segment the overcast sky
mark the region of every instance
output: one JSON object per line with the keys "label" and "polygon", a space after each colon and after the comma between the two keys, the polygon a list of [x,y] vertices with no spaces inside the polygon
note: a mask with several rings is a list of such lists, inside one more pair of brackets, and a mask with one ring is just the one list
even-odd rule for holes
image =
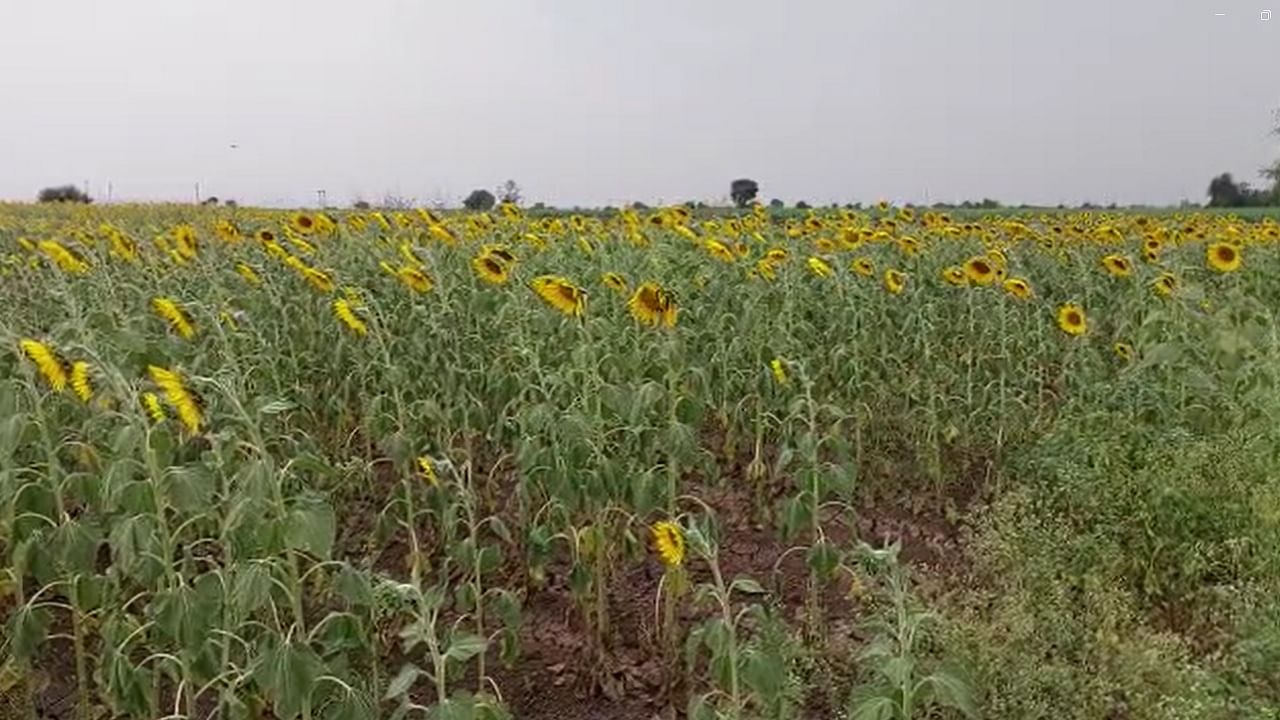
{"label": "overcast sky", "polygon": [[24,0],[0,0],[0,198],[29,200],[42,185],[89,181],[94,196],[142,200],[189,200],[198,181],[204,194],[263,204],[314,204],[319,187],[337,204],[392,194],[454,204],[473,187],[493,187],[510,176],[522,184],[528,200],[562,205],[721,199],[734,176],[754,177],[766,199],[932,201],[992,197],[1011,202],[1169,202],[1201,198],[1211,176],[1224,170],[1254,181],[1259,166],[1280,154],[1280,143],[1267,133],[1280,99],[1280,18],[1262,23],[1259,10],[1268,6],[1280,16],[1280,0]]}

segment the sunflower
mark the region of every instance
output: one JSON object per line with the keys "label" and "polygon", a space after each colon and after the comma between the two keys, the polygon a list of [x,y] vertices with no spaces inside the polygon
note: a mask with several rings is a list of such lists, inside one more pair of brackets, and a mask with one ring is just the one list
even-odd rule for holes
{"label": "sunflower", "polygon": [[1087,323],[1084,311],[1079,305],[1072,303],[1061,305],[1057,312],[1057,323],[1060,329],[1068,335],[1077,336],[1083,335],[1087,330]]}
{"label": "sunflower", "polygon": [[604,272],[601,277],[601,283],[607,288],[620,294],[625,294],[627,290],[628,286],[627,282],[623,276],[614,272]]}
{"label": "sunflower", "polygon": [[650,281],[640,284],[627,302],[628,309],[635,319],[644,325],[655,326],[661,323],[669,327],[675,326],[678,311],[673,297],[658,284]]}
{"label": "sunflower", "polygon": [[316,229],[316,220],[311,216],[305,213],[299,212],[293,214],[289,220],[289,227],[301,234],[306,235],[313,233]]}
{"label": "sunflower", "polygon": [[764,259],[774,263],[778,263],[785,262],[788,258],[788,251],[784,248],[770,248],[765,254]]}
{"label": "sunflower", "polygon": [[942,277],[949,285],[960,287],[968,285],[968,278],[962,266],[950,266],[945,268],[941,272]]}
{"label": "sunflower", "polygon": [[1152,284],[1153,290],[1159,295],[1167,297],[1176,293],[1179,285],[1177,277],[1171,273],[1166,272],[1161,274]]}
{"label": "sunflower", "polygon": [[850,267],[851,271],[863,277],[872,277],[875,273],[874,266],[870,258],[865,257],[861,257],[852,261]]}
{"label": "sunflower", "polygon": [[886,290],[892,294],[896,295],[901,293],[905,287],[907,280],[907,274],[894,269],[886,269],[883,278],[883,283]]}
{"label": "sunflower", "polygon": [[889,202],[884,199],[880,199],[876,205],[877,209],[881,212],[887,212],[891,207]]}
{"label": "sunflower", "polygon": [[267,229],[259,229],[255,235],[256,239],[264,244],[267,243],[275,242],[275,234]]}
{"label": "sunflower", "polygon": [[1025,300],[1033,297],[1033,291],[1028,281],[1021,278],[1012,277],[1005,280],[1002,285],[1005,292],[1019,299]]}
{"label": "sunflower", "polygon": [[163,422],[166,418],[166,414],[159,398],[154,392],[144,392],[141,396],[141,401],[144,409],[154,422]]}
{"label": "sunflower", "polygon": [[584,314],[587,297],[586,291],[576,286],[566,279],[558,276],[545,275],[534,278],[530,283],[530,287],[542,300],[555,309],[570,317],[580,317]]}
{"label": "sunflower", "polygon": [[768,281],[772,281],[776,279],[776,272],[775,263],[771,262],[768,258],[761,258],[756,264],[754,269],[748,272],[748,276],[752,278],[760,278]]}
{"label": "sunflower", "polygon": [[414,292],[421,294],[428,292],[433,288],[434,284],[430,277],[424,272],[417,267],[411,266],[405,266],[394,272],[395,277],[407,288]]}
{"label": "sunflower", "polygon": [[975,256],[966,261],[963,267],[965,274],[973,284],[983,286],[989,285],[996,280],[996,267],[987,256]]}
{"label": "sunflower", "polygon": [[1132,362],[1136,354],[1134,348],[1130,344],[1123,342],[1118,342],[1113,345],[1113,350],[1115,354],[1122,362],[1127,363]]}
{"label": "sunflower", "polygon": [[246,263],[241,261],[236,264],[235,269],[238,274],[247,282],[252,285],[260,285],[262,281],[260,276],[253,267]]}
{"label": "sunflower", "polygon": [[63,363],[49,346],[39,341],[32,339],[22,339],[19,344],[21,349],[33,363],[52,389],[59,392],[66,388],[68,381],[67,373]]}
{"label": "sunflower", "polygon": [[1121,278],[1126,278],[1132,275],[1133,269],[1132,263],[1127,256],[1116,254],[1109,254],[1102,258],[1102,264],[1105,269],[1112,277]]}
{"label": "sunflower", "polygon": [[911,257],[918,255],[921,247],[920,241],[913,237],[905,236],[898,239],[897,244],[899,250],[906,256]]}
{"label": "sunflower", "polygon": [[92,399],[93,393],[90,381],[90,367],[88,363],[84,361],[76,361],[71,365],[70,384],[74,392],[83,402],[88,403]]}
{"label": "sunflower", "polygon": [[1218,272],[1223,273],[1234,272],[1242,266],[1242,256],[1239,248],[1227,242],[1217,242],[1208,246],[1206,253],[1208,266]]}
{"label": "sunflower", "polygon": [[120,231],[113,228],[109,236],[112,248],[110,252],[112,256],[116,257],[127,262],[136,262],[138,258],[138,247],[136,242],[127,235]]}
{"label": "sunflower", "polygon": [[510,266],[502,261],[497,257],[488,253],[483,253],[473,258],[472,265],[475,274],[481,279],[492,284],[499,285],[506,283],[509,278]]}
{"label": "sunflower", "polygon": [[720,261],[726,263],[733,263],[736,259],[734,252],[727,246],[723,243],[714,239],[708,239],[703,242],[703,247],[711,256]]}
{"label": "sunflower", "polygon": [[419,472],[423,479],[429,486],[434,487],[440,486],[439,479],[434,467],[434,463],[429,456],[424,455],[418,457],[416,461]]}
{"label": "sunflower", "polygon": [[235,243],[242,239],[241,233],[235,224],[228,220],[222,219],[215,224],[215,234],[223,241],[229,243]]}
{"label": "sunflower", "polygon": [[769,362],[770,369],[776,383],[781,386],[787,384],[788,379],[784,362],[781,358],[775,358]]}
{"label": "sunflower", "polygon": [[348,331],[357,336],[362,337],[367,334],[367,325],[356,313],[353,304],[345,298],[339,298],[334,300],[331,307],[334,316]]}
{"label": "sunflower", "polygon": [[828,263],[819,257],[812,256],[807,259],[807,265],[810,271],[815,275],[822,278],[827,278],[832,276],[834,271]]}
{"label": "sunflower", "polygon": [[91,266],[76,253],[62,245],[55,240],[40,241],[37,246],[40,251],[56,264],[61,271],[71,274],[85,274]]}
{"label": "sunflower", "polygon": [[153,311],[168,323],[170,327],[184,339],[190,340],[195,336],[196,332],[192,321],[183,309],[174,300],[164,297],[156,297],[151,302]]}
{"label": "sunflower", "polygon": [[152,365],[148,367],[148,371],[153,381],[160,387],[169,403],[177,412],[179,419],[189,433],[194,434],[198,432],[203,419],[198,402],[193,394],[186,387],[180,375],[175,371]]}
{"label": "sunflower", "polygon": [[195,229],[189,225],[184,224],[173,227],[172,232],[176,245],[177,252],[184,258],[188,260],[193,259],[197,256],[199,248],[199,241]]}
{"label": "sunflower", "polygon": [[303,267],[301,271],[307,282],[316,290],[322,293],[330,293],[335,289],[335,285],[331,277],[325,272],[315,268],[309,267]]}
{"label": "sunflower", "polygon": [[654,523],[651,527],[651,532],[656,549],[662,562],[669,568],[674,568],[682,565],[685,557],[685,543],[681,527],[676,522],[664,520]]}

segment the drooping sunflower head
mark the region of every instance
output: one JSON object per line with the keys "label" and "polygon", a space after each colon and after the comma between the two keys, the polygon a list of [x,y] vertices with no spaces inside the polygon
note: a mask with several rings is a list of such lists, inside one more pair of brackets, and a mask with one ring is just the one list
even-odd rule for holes
{"label": "drooping sunflower head", "polygon": [[670,568],[675,568],[682,565],[685,557],[685,544],[683,530],[677,523],[667,520],[655,522],[651,527],[651,532],[656,550],[663,564]]}
{"label": "drooping sunflower head", "polygon": [[669,327],[674,326],[678,311],[674,297],[655,282],[649,281],[639,285],[627,302],[628,309],[635,319],[644,325],[655,326],[661,323]]}
{"label": "drooping sunflower head", "polygon": [[851,271],[860,276],[865,277],[872,277],[875,273],[874,265],[871,259],[867,257],[859,257],[852,261],[850,267]]}
{"label": "drooping sunflower head", "polygon": [[942,279],[950,285],[958,287],[962,287],[968,285],[968,277],[962,266],[950,266],[945,268],[941,272]]}
{"label": "drooping sunflower head", "polygon": [[255,233],[255,237],[259,242],[266,243],[276,242],[276,236],[271,230],[263,228],[259,230]]}
{"label": "drooping sunflower head", "polygon": [[191,340],[195,335],[195,328],[190,318],[184,310],[172,299],[163,297],[153,298],[151,303],[153,311],[161,318],[166,321],[172,330],[177,333],[184,339]]}
{"label": "drooping sunflower head", "polygon": [[607,288],[618,293],[623,294],[627,291],[628,285],[626,279],[620,274],[613,272],[604,272],[601,277],[601,283]]}
{"label": "drooping sunflower head", "polygon": [[417,267],[413,266],[406,266],[395,271],[395,275],[402,285],[414,292],[421,294],[429,292],[435,285],[430,277],[423,271]]}
{"label": "drooping sunflower head", "polygon": [[1102,259],[1102,264],[1104,268],[1112,277],[1121,278],[1126,278],[1132,275],[1133,267],[1129,258],[1123,255],[1115,254],[1109,254]]}
{"label": "drooping sunflower head", "polygon": [[308,214],[301,212],[297,212],[292,215],[289,220],[289,227],[301,234],[308,235],[314,232],[317,228],[316,222],[315,218]]}
{"label": "drooping sunflower head", "polygon": [[1078,304],[1068,303],[1059,307],[1057,314],[1057,323],[1060,329],[1065,333],[1072,336],[1084,335],[1087,330],[1087,323],[1084,311]]}
{"label": "drooping sunflower head", "polygon": [[440,483],[435,468],[435,464],[429,456],[424,455],[417,457],[416,462],[418,471],[424,482],[432,487],[438,487]]}
{"label": "drooping sunflower head", "polygon": [[714,239],[706,239],[703,244],[704,249],[714,258],[725,263],[733,263],[736,259],[735,254],[723,243]]}
{"label": "drooping sunflower head", "polygon": [[779,385],[786,385],[788,381],[786,369],[784,362],[781,358],[775,358],[770,361],[769,367],[775,381]]}
{"label": "drooping sunflower head", "polygon": [[1237,271],[1242,266],[1242,257],[1240,249],[1236,246],[1227,242],[1218,242],[1208,245],[1206,252],[1208,266],[1219,273],[1227,273]]}
{"label": "drooping sunflower head", "polygon": [[333,292],[336,286],[332,278],[325,272],[316,268],[310,267],[303,267],[301,271],[307,282],[317,291],[325,294]]}
{"label": "drooping sunflower head", "polygon": [[905,288],[908,279],[906,274],[895,269],[886,269],[883,278],[883,285],[888,292],[895,295],[900,294]]}
{"label": "drooping sunflower head", "polygon": [[811,273],[820,278],[829,278],[835,273],[832,268],[824,259],[814,256],[807,258],[807,266]]}
{"label": "drooping sunflower head", "polygon": [[352,334],[361,338],[367,334],[367,325],[356,312],[353,304],[347,298],[339,298],[334,300],[331,306],[334,317]]}
{"label": "drooping sunflower head", "polygon": [[1014,297],[1023,300],[1030,299],[1033,295],[1033,291],[1028,281],[1022,278],[1011,277],[1005,280],[1002,285],[1005,292]]}
{"label": "drooping sunflower head", "polygon": [[252,285],[260,285],[262,281],[260,276],[254,268],[245,262],[237,262],[235,269],[237,273],[247,282]]}
{"label": "drooping sunflower head", "polygon": [[22,351],[35,365],[40,374],[54,391],[60,392],[67,386],[68,378],[64,364],[52,348],[36,339],[22,339],[19,344]]}
{"label": "drooping sunflower head", "polygon": [[1121,362],[1126,363],[1132,362],[1136,355],[1133,346],[1125,342],[1116,342],[1112,348],[1116,356]]}
{"label": "drooping sunflower head", "polygon": [[90,379],[91,367],[86,361],[76,361],[71,365],[70,384],[77,397],[82,401],[86,403],[90,402],[93,396],[93,391]]}
{"label": "drooping sunflower head", "polygon": [[903,236],[897,240],[898,249],[905,255],[909,257],[913,257],[919,254],[921,247],[920,241],[913,237],[909,236]]}
{"label": "drooping sunflower head", "polygon": [[973,257],[966,261],[963,267],[966,275],[973,284],[981,286],[991,285],[996,279],[996,267],[986,255]]}
{"label": "drooping sunflower head", "polygon": [[486,282],[497,285],[505,284],[509,280],[511,266],[507,263],[503,262],[499,257],[489,253],[483,252],[472,259],[472,268],[477,277]]}
{"label": "drooping sunflower head", "polygon": [[581,317],[584,313],[588,293],[563,277],[547,275],[537,277],[530,281],[530,287],[542,300],[555,309],[564,314],[571,317]]}
{"label": "drooping sunflower head", "polygon": [[1166,297],[1171,296],[1177,292],[1179,285],[1177,277],[1171,273],[1166,272],[1157,277],[1152,284],[1153,289],[1158,295]]}

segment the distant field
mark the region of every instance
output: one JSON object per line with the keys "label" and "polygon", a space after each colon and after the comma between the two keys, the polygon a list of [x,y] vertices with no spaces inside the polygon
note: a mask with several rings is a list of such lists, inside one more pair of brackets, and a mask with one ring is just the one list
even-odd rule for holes
{"label": "distant field", "polygon": [[1280,699],[1280,231],[1276,211],[836,210],[726,211],[704,218],[675,207],[594,217],[499,207],[488,213],[274,211],[180,206],[6,206],[0,213],[0,599],[0,718],[421,718],[628,718],[806,718],[1274,718]]}

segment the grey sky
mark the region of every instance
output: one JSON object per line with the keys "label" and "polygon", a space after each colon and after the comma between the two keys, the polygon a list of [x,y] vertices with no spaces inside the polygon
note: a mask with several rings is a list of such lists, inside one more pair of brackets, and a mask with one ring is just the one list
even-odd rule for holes
{"label": "grey sky", "polygon": [[1280,148],[1267,131],[1280,98],[1280,18],[1261,23],[1258,11],[1269,6],[1280,17],[1280,0],[407,0],[0,0],[0,198],[30,199],[42,185],[89,180],[96,197],[112,182],[116,199],[189,200],[196,180],[207,194],[265,204],[313,203],[319,187],[337,204],[394,192],[428,202],[516,178],[530,199],[562,205],[721,198],[737,175],[759,180],[762,199],[923,201],[994,197],[1013,202],[1172,202],[1200,197],[1212,174],[1227,170],[1249,181]]}

